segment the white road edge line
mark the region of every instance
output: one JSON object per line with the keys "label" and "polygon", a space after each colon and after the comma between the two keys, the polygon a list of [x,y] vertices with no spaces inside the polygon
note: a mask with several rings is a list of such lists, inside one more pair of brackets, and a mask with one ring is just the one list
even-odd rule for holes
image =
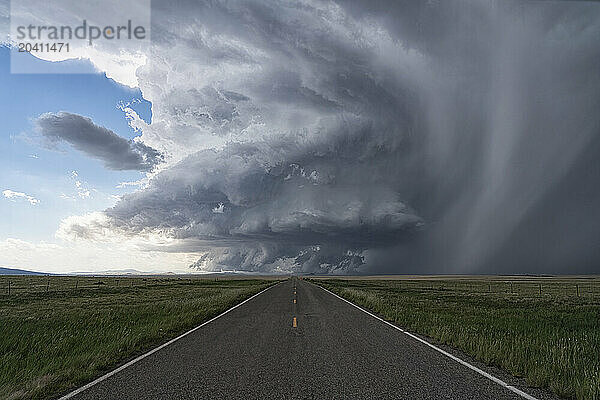
{"label": "white road edge line", "polygon": [[273,284],[243,301],[228,309],[222,313],[194,328],[167,342],[161,345],[115,369],[87,384],[75,390],[60,398],[59,400],[69,399],[78,394],[103,381],[130,366],[136,363],[158,351],[210,323],[242,305],[282,282],[281,280],[280,282]]}
{"label": "white road edge line", "polygon": [[538,400],[538,399],[510,385],[498,378],[461,359],[455,356],[419,337],[385,320],[336,294],[325,288],[317,284],[317,286],[334,296],[342,300],[374,318],[386,324],[435,350],[481,375],[528,400]]}

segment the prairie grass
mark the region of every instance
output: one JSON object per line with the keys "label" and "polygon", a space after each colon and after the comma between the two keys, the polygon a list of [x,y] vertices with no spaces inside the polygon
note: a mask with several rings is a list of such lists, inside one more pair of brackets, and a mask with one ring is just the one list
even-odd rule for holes
{"label": "prairie grass", "polygon": [[517,280],[499,279],[429,280],[314,280],[319,284],[347,299],[374,312],[404,328],[460,350],[487,364],[502,368],[516,376],[524,377],[530,386],[548,388],[560,396],[579,399],[600,399],[600,282],[596,280],[562,280],[545,278]]}
{"label": "prairie grass", "polygon": [[[13,399],[55,397],[87,382],[127,360],[205,321],[267,287],[273,281],[259,280],[155,278],[28,277],[2,276],[0,280],[0,398]],[[8,294],[9,280],[12,293]]]}

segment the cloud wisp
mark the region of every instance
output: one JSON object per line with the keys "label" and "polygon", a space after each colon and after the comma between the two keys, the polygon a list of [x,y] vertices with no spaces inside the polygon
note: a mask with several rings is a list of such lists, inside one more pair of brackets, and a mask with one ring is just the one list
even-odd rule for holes
{"label": "cloud wisp", "polygon": [[74,148],[93,158],[102,161],[106,168],[114,170],[130,170],[149,171],[163,160],[162,155],[156,150],[135,139],[130,140],[125,139],[108,129],[94,123],[90,118],[75,114],[62,111],[57,113],[46,113],[39,116],[35,122],[37,131],[42,134],[51,146],[55,146],[62,142],[66,142]]}
{"label": "cloud wisp", "polygon": [[18,199],[22,199],[26,201],[30,204],[34,206],[39,204],[40,202],[41,201],[32,196],[22,192],[19,192],[7,189],[2,192],[3,196],[8,199],[16,200]]}

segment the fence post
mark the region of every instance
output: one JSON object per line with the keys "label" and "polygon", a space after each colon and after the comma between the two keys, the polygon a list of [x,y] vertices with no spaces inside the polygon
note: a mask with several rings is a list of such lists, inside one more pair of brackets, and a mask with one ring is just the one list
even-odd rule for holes
{"label": "fence post", "polygon": [[488,283],[488,292],[491,293],[491,283]]}
{"label": "fence post", "polygon": [[8,284],[8,294],[10,297],[11,291],[11,282],[9,279]]}
{"label": "fence post", "polygon": [[513,282],[510,282],[510,292],[512,295],[513,291]]}
{"label": "fence post", "polygon": [[542,285],[540,282],[539,287],[539,295],[542,295]]}
{"label": "fence post", "polygon": [[50,291],[49,290],[49,280],[50,282],[49,276],[47,279],[46,292]]}
{"label": "fence post", "polygon": [[76,281],[76,286],[75,288],[77,291],[78,287],[78,278]]}
{"label": "fence post", "polygon": [[577,297],[579,297],[579,286],[577,283],[576,286]]}

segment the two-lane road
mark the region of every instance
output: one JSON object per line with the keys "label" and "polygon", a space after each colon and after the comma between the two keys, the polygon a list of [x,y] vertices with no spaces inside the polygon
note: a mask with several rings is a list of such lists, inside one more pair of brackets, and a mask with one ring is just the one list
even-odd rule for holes
{"label": "two-lane road", "polygon": [[274,286],[223,316],[81,392],[72,398],[79,399],[392,399],[520,399],[524,398],[365,313],[313,284],[293,278]]}

